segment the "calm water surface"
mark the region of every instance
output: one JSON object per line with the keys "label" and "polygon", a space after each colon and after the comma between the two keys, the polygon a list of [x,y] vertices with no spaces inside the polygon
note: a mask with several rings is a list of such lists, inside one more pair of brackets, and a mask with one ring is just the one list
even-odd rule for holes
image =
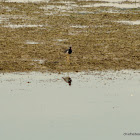
{"label": "calm water surface", "polygon": [[[38,139],[45,140],[88,140],[97,139],[101,140],[103,139],[107,140],[109,139],[118,140],[135,139],[139,139],[140,136],[124,136],[123,133],[140,133],[139,119],[140,117],[139,101],[140,97],[140,71],[125,71],[113,72],[90,72],[57,74],[45,73],[26,73],[0,74],[0,113],[1,111],[0,120],[0,138],[3,140],[40,140]],[[66,77],[69,76],[72,80],[72,85],[70,86],[64,81],[62,77]]]}

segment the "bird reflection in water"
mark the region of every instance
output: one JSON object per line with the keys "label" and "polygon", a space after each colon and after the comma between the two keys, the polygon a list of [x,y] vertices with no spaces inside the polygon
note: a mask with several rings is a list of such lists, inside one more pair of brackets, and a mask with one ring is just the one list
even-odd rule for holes
{"label": "bird reflection in water", "polygon": [[69,84],[69,86],[71,86],[72,80],[70,77],[61,77],[63,78],[65,82]]}

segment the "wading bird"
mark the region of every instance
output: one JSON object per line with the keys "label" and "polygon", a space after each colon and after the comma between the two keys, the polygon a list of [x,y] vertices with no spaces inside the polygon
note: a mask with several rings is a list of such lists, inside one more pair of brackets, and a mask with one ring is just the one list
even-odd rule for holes
{"label": "wading bird", "polygon": [[67,63],[70,64],[70,55],[72,52],[72,47],[69,47],[69,49],[65,50],[65,52],[67,55]]}
{"label": "wading bird", "polygon": [[69,49],[65,50],[65,53],[70,54],[72,53],[72,47],[69,47]]}

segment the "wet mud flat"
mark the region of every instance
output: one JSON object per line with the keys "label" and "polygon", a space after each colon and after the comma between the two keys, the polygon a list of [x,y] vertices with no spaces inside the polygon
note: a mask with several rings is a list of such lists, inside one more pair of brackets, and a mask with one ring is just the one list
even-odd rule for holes
{"label": "wet mud flat", "polygon": [[[128,4],[126,8],[117,4],[116,7],[107,2],[95,1],[79,1],[75,0],[71,1],[56,1],[52,0],[47,2],[29,3],[0,2],[0,71],[3,72],[26,71],[40,71],[63,72],[74,72],[90,70],[90,71],[97,70],[113,70],[132,69],[136,70],[140,69],[140,23],[139,25],[140,17],[140,12],[139,3],[126,3]],[[72,45],[73,52],[70,56],[70,61],[67,63],[67,57],[63,51]]]}

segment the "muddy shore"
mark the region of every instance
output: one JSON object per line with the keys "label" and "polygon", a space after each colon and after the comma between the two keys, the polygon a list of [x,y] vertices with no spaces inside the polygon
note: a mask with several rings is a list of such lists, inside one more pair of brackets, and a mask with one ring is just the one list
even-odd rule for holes
{"label": "muddy shore", "polygon": [[[40,71],[63,72],[74,72],[90,70],[90,71],[99,70],[113,70],[132,69],[136,70],[140,69],[140,24],[127,24],[120,21],[140,21],[140,8],[131,8],[103,7],[86,6],[102,2],[95,1],[93,2],[89,1],[85,2],[75,0],[70,3],[64,3],[56,1],[52,1],[47,3],[16,3],[0,2],[0,71],[8,72],[23,71]],[[73,52],[70,56],[70,61],[68,64],[66,54],[64,54],[64,50],[70,46],[72,46]]]}

